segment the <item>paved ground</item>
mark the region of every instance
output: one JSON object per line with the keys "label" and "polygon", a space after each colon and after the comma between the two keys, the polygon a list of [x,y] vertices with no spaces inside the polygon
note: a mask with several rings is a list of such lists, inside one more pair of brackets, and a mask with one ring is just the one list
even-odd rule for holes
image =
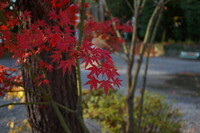
{"label": "paved ground", "polygon": [[[173,103],[173,107],[181,109],[184,115],[183,119],[185,120],[185,124],[183,129],[183,133],[200,133],[200,127],[199,129],[200,121],[200,87],[199,83],[200,67],[200,61],[190,60],[184,60],[176,58],[157,57],[155,58],[151,58],[149,68],[148,75],[147,88],[156,92],[164,94],[168,97],[168,102]],[[17,106],[12,110],[7,110],[7,108],[0,109],[0,133],[7,133],[9,128],[6,128],[7,123],[12,120],[16,120],[20,122],[21,119],[25,118],[25,108],[21,106]],[[121,89],[126,89],[126,83],[125,79],[126,75],[126,67],[125,62],[118,57],[113,55],[113,59],[114,59],[121,75],[121,79],[123,80]],[[7,66],[14,65],[14,61],[9,60],[5,59],[6,60],[0,60],[0,64],[6,65]],[[83,85],[87,81],[86,76],[88,72],[84,70],[82,72],[82,77]],[[141,70],[138,86],[136,87],[141,88],[142,79],[142,75],[143,71],[142,72]],[[189,77],[185,78],[184,77],[184,81],[180,81],[180,77],[185,76],[185,75]],[[187,86],[187,81],[190,85],[194,84],[197,86],[193,87]],[[0,104],[7,102],[1,98],[0,100]],[[190,80],[192,75],[195,80]],[[182,83],[186,83],[186,85],[181,86]],[[143,70],[144,66],[142,66],[142,70]],[[86,87],[88,86],[83,86]]]}

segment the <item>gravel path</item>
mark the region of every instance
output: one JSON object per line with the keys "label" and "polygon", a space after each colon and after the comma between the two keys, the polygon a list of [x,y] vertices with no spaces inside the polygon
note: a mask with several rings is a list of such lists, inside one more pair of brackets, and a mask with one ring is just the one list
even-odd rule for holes
{"label": "gravel path", "polygon": [[[183,115],[184,124],[183,129],[183,133],[200,133],[200,96],[195,94],[199,92],[183,89],[177,89],[177,85],[171,85],[170,87],[171,82],[167,82],[171,79],[173,79],[173,75],[180,73],[191,73],[200,74],[200,61],[187,60],[183,60],[172,58],[174,59],[163,57],[157,58],[151,58],[149,68],[148,75],[147,88],[156,92],[161,93],[167,96],[168,103],[173,103],[173,108],[178,108],[182,111]],[[7,126],[9,121],[16,121],[17,123],[23,120],[26,116],[25,108],[22,106],[16,106],[11,111],[6,108],[0,108],[0,133],[8,133],[9,128]],[[121,79],[123,79],[122,85],[121,89],[126,87],[125,74],[126,70],[125,62],[117,57],[118,56],[113,56],[113,60],[114,59],[121,75]],[[14,61],[8,60],[0,60],[0,64],[6,65],[7,66],[14,65]],[[91,128],[94,132],[100,128],[95,126],[94,122],[90,122],[90,120],[86,120],[86,122]],[[86,71],[82,71],[82,77],[83,83],[87,81],[86,76],[88,72]],[[141,86],[142,80],[142,75],[143,71],[141,71],[138,87],[139,89]],[[4,104],[12,101],[6,101],[0,98],[0,104]],[[200,87],[196,89],[200,91]],[[142,66],[142,70],[145,68]],[[198,80],[197,83],[200,83]],[[86,87],[88,86],[83,86]]]}
{"label": "gravel path", "polygon": [[172,108],[177,109],[177,108],[181,111],[183,115],[182,118],[183,122],[182,129],[182,133],[200,133],[200,98],[199,96],[187,95],[183,95],[178,91],[176,91],[176,94],[174,90],[168,90],[164,91],[156,90],[152,90],[154,91],[163,95],[163,94],[165,95],[167,99],[166,102],[173,106],[172,107]]}
{"label": "gravel path", "polygon": [[[11,109],[6,108],[8,107],[0,108],[0,133],[9,133],[9,129],[11,129],[8,127],[12,126],[11,122],[14,122],[14,125],[19,125],[20,122],[21,124],[23,120],[27,118],[26,114],[26,110],[24,106],[15,106],[13,107],[15,108]],[[0,100],[0,104],[6,104],[14,101],[18,102],[19,101],[15,99],[11,100],[4,100],[2,97]]]}

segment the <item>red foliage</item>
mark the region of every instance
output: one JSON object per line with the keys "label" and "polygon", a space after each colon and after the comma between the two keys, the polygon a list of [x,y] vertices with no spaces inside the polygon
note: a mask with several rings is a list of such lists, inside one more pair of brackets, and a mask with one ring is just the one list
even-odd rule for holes
{"label": "red foliage", "polygon": [[19,75],[15,75],[16,70],[11,68],[7,68],[4,66],[0,65],[0,96],[4,96],[6,92],[13,88],[14,86],[18,85],[22,85],[22,83],[20,79],[22,77]]}
{"label": "red foliage", "polygon": [[0,29],[4,31],[8,30],[7,26],[6,25],[2,25],[1,27],[0,25]]}
{"label": "red foliage", "polygon": [[114,51],[119,51],[121,47],[121,46],[124,42],[125,41],[122,37],[117,35],[116,31],[123,33],[128,32],[126,33],[132,32],[132,27],[130,22],[129,21],[126,23],[122,25],[119,20],[120,19],[114,18],[112,20],[108,20],[104,22],[97,22],[90,19],[86,21],[85,26],[85,36],[89,39],[93,39],[92,41],[99,47],[109,49],[107,50]]}
{"label": "red foliage", "polygon": [[9,6],[9,2],[7,1],[1,1],[0,4],[0,10],[2,10]]}
{"label": "red foliage", "polygon": [[[131,31],[127,24],[122,26],[116,18],[111,21],[107,21],[104,23],[99,23],[89,20],[85,22],[84,37],[80,49],[77,48],[77,39],[75,36],[74,31],[72,27],[75,25],[77,17],[76,14],[79,10],[80,5],[75,5],[73,4],[67,8],[63,8],[65,5],[69,4],[69,0],[44,0],[52,5],[53,9],[62,8],[63,10],[56,11],[52,10],[49,14],[49,20],[53,21],[55,25],[51,25],[42,20],[30,25],[27,29],[21,29],[20,32],[15,33],[10,31],[12,28],[21,22],[25,22],[29,23],[31,16],[31,12],[26,11],[20,16],[16,16],[10,11],[4,14],[8,25],[1,25],[0,29],[2,34],[1,38],[3,42],[0,47],[0,52],[3,51],[3,48],[12,53],[14,57],[18,59],[22,64],[26,64],[27,58],[31,56],[36,58],[35,59],[38,63],[37,67],[41,69],[45,72],[51,71],[54,69],[61,69],[64,75],[67,71],[71,72],[73,67],[76,67],[76,60],[82,59],[86,70],[90,71],[89,75],[87,76],[89,80],[85,85],[90,85],[90,89],[104,88],[105,92],[107,93],[109,88],[110,89],[114,88],[113,85],[119,87],[121,80],[119,80],[119,74],[116,69],[113,62],[109,52],[97,47],[92,43],[92,39],[98,37],[102,38],[106,43],[108,45],[112,44],[114,49],[113,50],[119,49],[119,45],[124,41],[123,38],[117,37],[112,25],[112,21],[116,23],[116,28],[121,32],[126,32]],[[6,89],[8,89],[13,86],[4,82],[6,80],[14,81],[18,76],[13,76],[9,77],[9,72],[6,71],[13,71],[2,66],[0,68],[0,82],[1,88],[0,93],[4,93]],[[48,84],[49,82],[44,75],[38,75],[35,79],[37,85]],[[38,56],[43,52],[48,52],[51,54],[49,56],[52,62],[47,62]],[[1,2],[0,7],[2,9],[8,6]],[[8,16],[9,13],[12,17],[10,19]],[[64,55],[68,55],[65,58]],[[55,63],[53,65],[49,63]]]}

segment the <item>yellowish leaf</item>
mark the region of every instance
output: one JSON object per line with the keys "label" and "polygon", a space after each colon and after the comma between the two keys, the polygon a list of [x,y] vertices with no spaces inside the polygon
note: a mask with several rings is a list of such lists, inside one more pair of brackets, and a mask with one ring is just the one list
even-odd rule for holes
{"label": "yellowish leaf", "polygon": [[10,128],[14,128],[14,122],[12,120],[9,124]]}
{"label": "yellowish leaf", "polygon": [[14,108],[14,105],[9,105],[8,108],[8,110],[10,110]]}

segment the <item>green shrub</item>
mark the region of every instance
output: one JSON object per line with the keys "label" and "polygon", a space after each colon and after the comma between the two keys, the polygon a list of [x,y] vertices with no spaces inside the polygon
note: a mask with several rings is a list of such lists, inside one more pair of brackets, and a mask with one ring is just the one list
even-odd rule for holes
{"label": "green shrub", "polygon": [[[123,94],[116,91],[109,92],[109,94],[104,94],[104,92],[99,90],[96,90],[89,93],[84,93],[83,106],[84,117],[86,118],[90,118],[98,120],[101,126],[102,126],[103,132],[110,133],[121,133],[125,132],[126,122],[126,118],[125,97]],[[164,98],[156,94],[147,94],[147,92],[145,98],[144,107],[141,128],[141,133],[180,133],[181,125],[180,116],[181,116],[180,112],[176,109],[172,109],[170,105],[164,103]],[[139,97],[137,97],[135,101],[135,115],[136,121],[138,120],[139,112]],[[137,128],[137,124],[136,122],[136,126]]]}

